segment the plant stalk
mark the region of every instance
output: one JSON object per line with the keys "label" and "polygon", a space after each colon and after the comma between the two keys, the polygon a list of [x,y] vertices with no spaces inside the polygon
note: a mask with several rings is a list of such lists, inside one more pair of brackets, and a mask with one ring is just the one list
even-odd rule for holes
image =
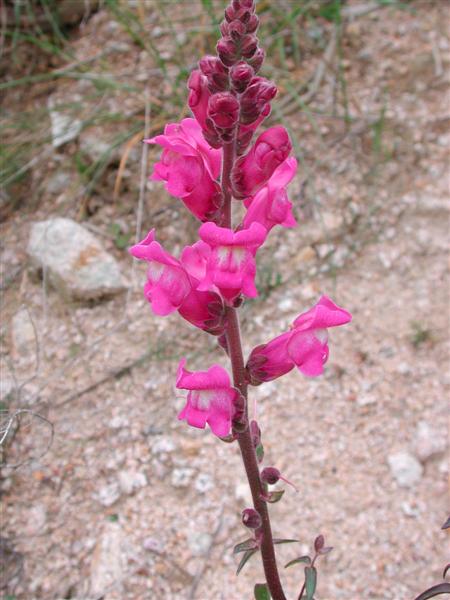
{"label": "plant stalk", "polygon": [[[286,600],[281,583],[277,566],[269,515],[267,504],[262,498],[263,492],[255,450],[252,441],[249,426],[245,431],[238,434],[238,441],[253,500],[254,508],[260,515],[262,522],[261,526],[255,533],[260,535],[262,539],[260,548],[265,576],[273,600]],[[245,368],[241,341],[238,315],[236,309],[232,307],[226,307],[227,324],[226,333],[228,348],[232,369],[234,386],[239,390],[245,400],[245,416],[248,423],[247,384],[245,378]],[[222,225],[231,229],[231,203],[232,197],[230,177],[235,157],[235,141],[223,146],[223,161],[222,170],[223,213]]]}

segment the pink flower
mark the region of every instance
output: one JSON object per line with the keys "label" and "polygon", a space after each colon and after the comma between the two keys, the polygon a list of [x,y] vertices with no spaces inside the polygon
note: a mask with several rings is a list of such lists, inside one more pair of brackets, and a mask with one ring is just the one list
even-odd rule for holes
{"label": "pink flower", "polygon": [[177,310],[191,291],[192,287],[188,274],[179,261],[163,249],[159,243],[155,241],[154,228],[141,242],[128,250],[134,257],[148,262],[148,280],[144,288],[145,295],[152,307],[153,312],[158,315],[165,316]]}
{"label": "pink flower", "polygon": [[253,222],[257,222],[264,226],[268,232],[277,224],[287,227],[295,227],[297,223],[292,213],[292,205],[287,196],[286,187],[295,175],[297,166],[297,162],[295,158],[288,158],[275,170],[272,176],[264,187],[256,193],[255,197],[247,199],[244,203],[248,208],[242,224],[243,228],[248,228]]}
{"label": "pink flower", "polygon": [[225,324],[224,307],[220,297],[217,293],[197,290],[198,280],[195,276],[194,260],[186,260],[186,256],[194,256],[202,254],[198,246],[203,244],[203,251],[211,252],[207,245],[200,242],[184,249],[183,254],[185,264],[179,261],[164,250],[156,240],[152,229],[143,241],[128,250],[134,257],[148,262],[148,280],[144,288],[144,293],[151,306],[154,313],[161,316],[167,315],[177,310],[182,317],[194,325],[214,335],[222,335]]}
{"label": "pink flower", "polygon": [[154,172],[150,179],[166,181],[166,188],[169,193],[180,198],[186,206],[195,216],[204,221],[211,217],[216,211],[221,202],[221,192],[219,184],[216,180],[219,176],[221,164],[221,151],[211,148],[202,135],[201,128],[196,119],[186,118],[179,123],[173,123],[166,125],[163,135],[159,135],[144,142],[160,144],[164,149],[160,161],[154,165]]}
{"label": "pink flower", "polygon": [[323,373],[323,366],[327,361],[329,353],[327,328],[339,326],[350,322],[352,318],[350,313],[334,304],[328,297],[322,296],[318,303],[311,309],[301,315],[294,321],[290,339],[287,345],[287,352],[301,372],[309,377],[317,376]]}
{"label": "pink flower", "polygon": [[329,353],[327,328],[342,325],[351,321],[351,314],[333,303],[328,297],[322,296],[316,305],[308,311],[302,314],[294,321],[291,330],[275,338],[266,344],[257,347],[252,351],[247,364],[247,373],[252,384],[257,385],[262,382],[272,380],[290,371],[295,366],[305,375],[313,377],[323,373],[323,367],[327,360]]}
{"label": "pink flower", "polygon": [[236,232],[227,228],[218,227],[215,223],[207,222],[202,225],[199,230],[200,237],[210,247],[211,252],[206,261],[204,276],[199,285],[197,290],[218,290],[226,302],[231,305],[234,299],[242,293],[248,297],[257,297],[257,292],[254,282],[256,272],[255,257],[256,251],[263,243],[266,237],[266,230],[259,223],[254,223],[247,229]]}
{"label": "pink flower", "polygon": [[236,161],[235,165],[232,172],[232,181],[234,193],[237,198],[244,198],[254,195],[259,189],[265,185],[272,175],[277,167],[287,158],[292,148],[287,131],[282,126],[275,126],[265,131],[256,139],[255,143],[247,154]]}
{"label": "pink flower", "polygon": [[189,390],[185,407],[178,415],[178,419],[187,421],[190,426],[204,429],[207,422],[213,433],[219,437],[226,437],[230,432],[232,420],[235,414],[235,402],[238,397],[238,393],[231,385],[227,371],[218,365],[214,365],[206,371],[189,372],[184,367],[187,361],[183,358],[179,364],[176,384],[176,388]]}

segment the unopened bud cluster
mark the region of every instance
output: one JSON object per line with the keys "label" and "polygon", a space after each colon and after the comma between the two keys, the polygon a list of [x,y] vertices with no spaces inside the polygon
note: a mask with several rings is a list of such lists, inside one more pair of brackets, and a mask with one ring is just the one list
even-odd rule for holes
{"label": "unopened bud cluster", "polygon": [[264,60],[264,51],[259,47],[256,32],[260,22],[255,12],[255,0],[233,0],[225,11],[225,17],[220,26],[222,36],[216,46],[217,56],[207,55],[199,61],[199,69],[192,73],[188,84],[191,91],[189,99],[189,104],[197,119],[201,123],[204,137],[211,146],[217,148],[236,139],[236,152],[241,155],[248,146],[258,125],[270,114],[270,102],[278,91],[274,84],[262,77],[256,76]]}

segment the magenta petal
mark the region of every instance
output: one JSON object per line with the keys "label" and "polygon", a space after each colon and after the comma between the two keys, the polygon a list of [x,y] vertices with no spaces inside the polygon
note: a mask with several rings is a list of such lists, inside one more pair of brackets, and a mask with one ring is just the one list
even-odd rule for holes
{"label": "magenta petal", "polygon": [[312,329],[324,329],[345,324],[351,321],[352,317],[350,313],[335,304],[326,296],[322,296],[318,302],[313,308],[299,316],[293,323],[293,327],[297,330],[304,331]]}
{"label": "magenta petal", "polygon": [[322,374],[324,365],[328,357],[328,351],[327,342],[323,343],[317,336],[314,331],[303,332],[294,330],[287,345],[287,350],[288,354],[300,371],[309,376],[316,376]]}

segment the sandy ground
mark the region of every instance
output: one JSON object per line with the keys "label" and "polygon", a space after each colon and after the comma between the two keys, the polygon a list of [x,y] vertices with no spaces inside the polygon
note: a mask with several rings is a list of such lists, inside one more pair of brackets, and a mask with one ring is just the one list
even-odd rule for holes
{"label": "sandy ground", "polygon": [[[268,465],[276,466],[301,489],[299,494],[288,488],[282,501],[270,508],[276,537],[298,537],[299,543],[279,547],[280,565],[309,550],[319,532],[335,550],[320,562],[317,600],[408,600],[439,580],[448,556],[448,537],[440,528],[448,513],[447,391],[448,341],[448,115],[442,69],[448,66],[448,41],[441,33],[448,11],[444,3],[417,3],[415,12],[379,12],[348,25],[345,59],[350,107],[359,117],[346,133],[341,119],[314,116],[314,123],[302,112],[288,121],[304,156],[292,194],[300,224],[297,230],[275,230],[259,256],[263,294],[241,309],[245,352],[280,332],[324,292],[355,315],[351,325],[330,332],[330,358],[324,377],[311,381],[294,372],[277,381],[250,390],[257,403]],[[173,390],[177,361],[186,355],[191,369],[227,362],[213,338],[192,330],[174,316],[163,319],[153,317],[140,292],[146,272],[105,237],[102,241],[116,257],[132,283],[130,294],[92,306],[71,305],[28,273],[25,249],[31,222],[57,213],[76,218],[76,207],[44,197],[38,209],[15,212],[3,225],[3,269],[5,280],[17,271],[4,292],[2,380],[25,382],[9,409],[25,406],[44,415],[54,425],[54,440],[46,455],[13,469],[3,469],[2,528],[9,547],[3,549],[8,598],[19,600],[68,598],[237,600],[251,597],[252,584],[263,579],[259,561],[254,557],[236,579],[232,546],[246,537],[239,512],[250,503],[237,448],[175,420],[184,399]],[[195,224],[157,186],[149,186],[146,199],[151,214],[169,202],[170,212],[159,225],[158,236],[174,254],[195,236]],[[10,464],[39,455],[49,438],[46,424],[30,418],[7,451]],[[408,452],[421,467],[414,483],[400,487],[387,460],[398,452]],[[37,331],[38,343],[14,348],[13,315],[25,305]],[[302,568],[282,572],[291,599],[302,584]],[[329,111],[333,80],[324,80],[314,108]],[[374,148],[374,123],[384,109],[381,148]],[[112,210],[110,206],[91,220],[100,230]],[[278,273],[282,283],[267,286]]]}

